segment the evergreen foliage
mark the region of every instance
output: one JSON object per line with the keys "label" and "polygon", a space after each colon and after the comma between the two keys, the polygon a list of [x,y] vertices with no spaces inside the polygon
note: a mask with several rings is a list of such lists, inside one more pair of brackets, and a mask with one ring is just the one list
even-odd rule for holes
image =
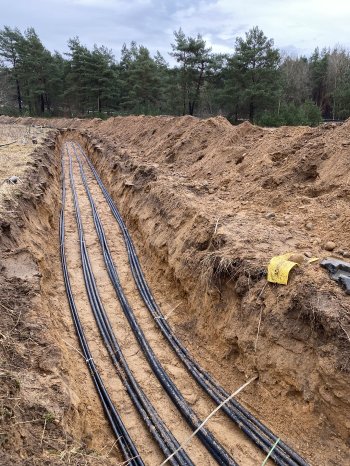
{"label": "evergreen foliage", "polygon": [[58,115],[83,117],[134,114],[158,114],[210,116],[219,114],[224,115],[234,123],[246,119],[267,126],[292,125],[317,125],[323,119],[344,119],[350,117],[350,53],[342,47],[320,50],[316,48],[310,57],[281,56],[272,39],[267,38],[257,26],[246,33],[244,38],[237,38],[231,54],[214,54],[201,35],[187,37],[181,28],[174,32],[174,40],[169,54],[177,63],[171,67],[159,52],[153,57],[147,47],[134,43],[122,46],[120,59],[116,60],[111,50],[103,46],[88,48],[76,37],[68,40],[68,51],[63,55],[47,50],[32,27],[22,32],[18,29],[5,26],[0,31],[0,113],[12,115],[30,115],[51,116]]}

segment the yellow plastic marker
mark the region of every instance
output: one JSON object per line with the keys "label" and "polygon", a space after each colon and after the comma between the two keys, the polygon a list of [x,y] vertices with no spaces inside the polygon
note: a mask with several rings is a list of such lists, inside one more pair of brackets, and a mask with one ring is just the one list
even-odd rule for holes
{"label": "yellow plastic marker", "polygon": [[282,284],[286,285],[288,283],[289,273],[291,269],[299,264],[295,262],[289,261],[289,257],[293,255],[293,253],[287,253],[287,254],[276,256],[271,259],[268,265],[268,274],[267,281],[274,283]]}

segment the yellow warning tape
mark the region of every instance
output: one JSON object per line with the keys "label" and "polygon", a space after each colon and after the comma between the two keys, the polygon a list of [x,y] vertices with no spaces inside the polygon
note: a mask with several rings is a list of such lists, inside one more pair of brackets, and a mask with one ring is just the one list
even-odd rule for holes
{"label": "yellow warning tape", "polygon": [[298,262],[288,261],[289,257],[293,255],[293,253],[289,253],[277,256],[274,256],[270,261],[268,265],[268,272],[267,281],[274,283],[282,284],[286,285],[288,282],[289,274],[292,268],[298,265]]}

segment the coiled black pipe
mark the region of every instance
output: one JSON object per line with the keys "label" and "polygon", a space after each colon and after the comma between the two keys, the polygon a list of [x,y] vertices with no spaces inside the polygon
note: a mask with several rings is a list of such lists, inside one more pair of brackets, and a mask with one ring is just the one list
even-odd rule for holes
{"label": "coiled black pipe", "polygon": [[[96,230],[100,241],[108,272],[125,315],[153,371],[164,388],[190,426],[194,429],[200,426],[201,421],[188,404],[176,386],[165,371],[157,358],[145,337],[143,332],[138,323],[123,291],[116,270],[112,261],[107,242],[102,225],[92,198],[90,195],[90,199],[95,225],[97,225]],[[203,427],[198,433],[197,436],[220,465],[238,466],[236,462],[207,429]],[[82,168],[82,177],[86,177]]]}
{"label": "coiled black pipe", "polygon": [[[84,238],[84,234],[79,205],[72,168],[72,159],[69,155],[70,167],[70,177],[73,196],[79,238],[84,277],[86,288],[95,319],[105,345],[129,395],[141,415],[149,430],[157,442],[166,457],[170,456],[172,452],[178,449],[179,443],[165,425],[152,405],[138,384],[131,371],[124,357],[111,326],[98,292],[95,279],[92,270]],[[171,460],[174,466],[194,466],[194,465],[184,450],[180,450]],[[86,191],[90,202],[92,202],[90,191]],[[88,188],[83,178],[85,189]],[[78,159],[81,170],[80,160]],[[100,227],[97,223],[96,228]]]}
{"label": "coiled black pipe", "polygon": [[[77,144],[81,153],[88,164],[108,203],[112,213],[116,219],[122,233],[126,246],[131,268],[136,284],[143,299],[147,307],[156,321],[162,332],[185,365],[197,381],[214,400],[219,404],[230,395],[213,379],[213,377],[201,368],[197,362],[193,360],[178,338],[174,334],[168,323],[164,318],[147,284],[140,265],[133,242],[121,216],[112,199],[102,182],[96,170],[84,152],[79,144]],[[247,410],[236,400],[233,399],[227,405],[223,406],[223,410],[256,444],[262,451],[268,452],[277,440],[277,436],[273,433]],[[308,466],[308,464],[301,456],[282,441],[280,440],[270,457],[280,466]]]}
{"label": "coiled black pipe", "polygon": [[138,452],[109,396],[97,369],[87,342],[83,328],[81,324],[77,308],[74,299],[67,267],[65,247],[65,209],[66,193],[65,182],[64,155],[62,151],[62,204],[59,227],[60,251],[61,262],[64,281],[66,292],[71,313],[76,332],[83,355],[87,364],[94,384],[107,418],[124,456],[125,460],[132,466],[144,466],[144,463]]}

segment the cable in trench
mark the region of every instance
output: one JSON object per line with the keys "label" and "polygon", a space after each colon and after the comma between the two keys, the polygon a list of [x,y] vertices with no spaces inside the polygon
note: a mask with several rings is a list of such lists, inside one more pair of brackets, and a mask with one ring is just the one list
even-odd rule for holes
{"label": "cable in trench", "polygon": [[[124,357],[116,338],[98,292],[96,282],[93,273],[85,241],[83,228],[78,199],[73,172],[71,155],[69,155],[70,169],[70,178],[79,238],[81,257],[85,284],[91,307],[99,330],[103,341],[122,381],[129,395],[147,426],[149,431],[154,437],[163,452],[166,456],[179,449],[179,443],[165,425],[152,405],[136,381]],[[186,452],[180,451],[174,458],[173,466],[194,466]]]}
{"label": "cable in trench", "polygon": [[107,418],[125,459],[130,466],[145,466],[139,454],[137,449],[129,435],[113,403],[109,396],[94,362],[79,316],[73,295],[67,265],[65,246],[65,210],[66,196],[65,179],[64,154],[62,150],[62,204],[59,227],[60,253],[63,276],[67,297],[75,329],[83,355],[87,364],[94,384]]}
{"label": "cable in trench", "polygon": [[[73,148],[80,167],[82,179],[89,198],[96,230],[102,249],[107,269],[111,280],[122,308],[132,330],[154,373],[191,428],[196,429],[201,423],[201,421],[186,401],[177,387],[168,375],[154,353],[136,319],[132,309],[128,302],[120,283],[120,281],[113,263],[111,257],[104,231],[88,186],[83,168],[79,157],[73,144]],[[198,433],[198,437],[216,461],[221,465],[237,466],[237,463],[211,433],[209,430],[203,427]]]}
{"label": "cable in trench", "polygon": [[[198,383],[215,402],[219,404],[230,395],[225,391],[213,377],[199,366],[197,362],[192,359],[187,350],[173,332],[158,306],[146,281],[138,259],[136,251],[129,233],[121,216],[111,197],[102,182],[95,168],[78,143],[75,143],[94,176],[120,228],[126,247],[132,273],[139,292],[144,302],[163,334],[186,367]],[[238,400],[232,399],[229,404],[224,406],[223,410],[230,419],[264,452],[268,453],[278,437],[237,401]],[[271,455],[271,459],[279,466],[308,466],[308,463],[296,452],[281,440]]]}

